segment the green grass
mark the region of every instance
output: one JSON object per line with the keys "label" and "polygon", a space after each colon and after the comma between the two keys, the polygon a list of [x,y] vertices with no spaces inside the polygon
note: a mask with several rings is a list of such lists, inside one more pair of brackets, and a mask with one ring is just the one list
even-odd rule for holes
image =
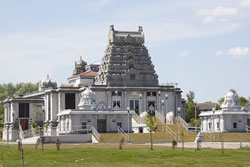
{"label": "green grass", "polygon": [[[197,167],[212,167],[216,166],[220,167],[222,166],[229,167],[240,166],[238,167],[250,166],[250,149],[226,150],[222,155],[220,150],[212,149],[203,149],[199,151],[195,151],[194,149],[185,149],[185,152],[178,149],[173,150],[173,149],[166,147],[155,147],[154,151],[150,151],[149,146],[141,145],[124,145],[124,150],[119,150],[117,145],[103,145],[83,144],[81,145],[62,145],[60,151],[57,151],[55,145],[45,145],[45,149],[43,152],[40,148],[35,150],[33,145],[24,145],[24,155],[25,167],[63,167],[61,166],[70,167],[95,166],[108,167],[112,166],[123,167],[127,166],[134,167],[148,167],[146,166],[154,167],[171,166],[190,167],[188,166]],[[12,145],[8,148],[5,146],[0,146],[0,154],[3,153],[4,161],[4,166],[11,167],[21,166],[20,153],[17,149],[17,146]],[[0,155],[0,163],[1,165],[2,155]],[[79,159],[84,159],[83,163]]]}

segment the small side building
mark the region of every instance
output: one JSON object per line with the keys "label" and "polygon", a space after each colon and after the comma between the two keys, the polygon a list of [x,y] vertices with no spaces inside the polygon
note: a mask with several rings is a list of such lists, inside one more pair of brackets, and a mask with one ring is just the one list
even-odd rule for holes
{"label": "small side building", "polygon": [[231,92],[228,92],[224,98],[224,102],[221,106],[221,110],[215,110],[215,109],[208,111],[201,111],[200,118],[201,116],[201,131],[204,132],[246,132],[247,128],[247,126],[250,126],[250,103],[245,107],[241,107],[241,106],[238,101],[238,95],[230,91]]}

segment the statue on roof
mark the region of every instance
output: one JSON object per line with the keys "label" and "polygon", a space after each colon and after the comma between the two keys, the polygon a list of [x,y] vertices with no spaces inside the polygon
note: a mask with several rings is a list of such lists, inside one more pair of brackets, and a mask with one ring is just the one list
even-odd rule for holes
{"label": "statue on roof", "polygon": [[87,65],[87,61],[86,63],[82,58],[81,56],[80,59],[81,60],[75,61],[75,68],[73,72],[73,75],[76,75],[86,71],[85,66]]}

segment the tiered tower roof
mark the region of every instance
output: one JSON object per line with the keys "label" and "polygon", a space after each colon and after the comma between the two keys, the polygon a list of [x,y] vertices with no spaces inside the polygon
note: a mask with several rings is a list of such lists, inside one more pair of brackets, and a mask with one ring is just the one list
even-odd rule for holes
{"label": "tiered tower roof", "polygon": [[109,42],[100,66],[99,71],[96,77],[95,82],[96,85],[121,86],[158,86],[158,77],[154,69],[154,65],[153,65],[147,49],[144,45],[144,35],[142,27],[140,25],[138,31],[115,31],[113,26],[111,24],[109,34]]}

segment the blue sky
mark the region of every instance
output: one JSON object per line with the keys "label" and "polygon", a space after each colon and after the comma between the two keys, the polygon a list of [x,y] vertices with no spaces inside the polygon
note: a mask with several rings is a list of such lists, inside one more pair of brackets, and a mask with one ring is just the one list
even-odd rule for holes
{"label": "blue sky", "polygon": [[160,0],[156,1],[150,0],[128,0],[124,1],[112,0],[52,0],[0,0],[0,83],[15,82],[36,82],[44,78],[48,74],[60,84],[67,83],[67,79],[72,73],[74,66],[74,61],[78,60],[81,55],[88,63],[100,62],[108,42],[107,38],[109,25],[113,24],[116,30],[127,30],[136,31],[139,25],[143,25],[146,43],[156,71],[159,76],[160,83],[177,83],[183,91],[183,97],[190,90],[195,91],[197,102],[216,101],[231,88],[235,88],[240,96],[250,97],[250,50],[250,0],[194,0],[190,1],[184,0]]}

